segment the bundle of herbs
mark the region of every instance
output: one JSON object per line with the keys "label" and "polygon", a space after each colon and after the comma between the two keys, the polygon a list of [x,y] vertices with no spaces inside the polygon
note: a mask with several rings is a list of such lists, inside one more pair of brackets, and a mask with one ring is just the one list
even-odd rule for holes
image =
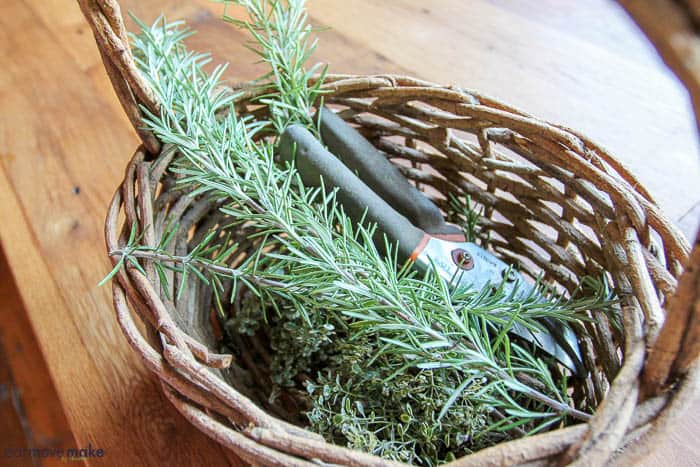
{"label": "bundle of herbs", "polygon": [[[146,112],[145,125],[163,142],[178,151],[173,168],[178,183],[193,196],[217,198],[222,212],[236,221],[215,229],[185,255],[173,255],[168,248],[175,225],[156,247],[143,245],[133,234],[126,247],[111,253],[121,258],[108,280],[127,262],[140,269],[144,261],[153,265],[163,285],[168,284],[168,271],[175,271],[180,293],[192,276],[211,287],[228,348],[235,348],[241,337],[261,335],[269,347],[269,374],[274,385],[265,396],[272,404],[278,395],[288,390],[298,398],[305,424],[331,441],[395,460],[432,466],[493,444],[590,418],[591,407],[572,402],[569,371],[508,332],[516,323],[529,329],[541,329],[542,317],[565,323],[585,319],[590,313],[615,311],[615,301],[604,278],[581,277],[581,287],[566,298],[540,284],[529,297],[516,299],[499,288],[450,287],[434,269],[419,275],[409,263],[400,264],[389,241],[382,252],[374,244],[375,225],[353,222],[336,200],[337,191],[305,186],[293,164],[281,164],[275,157],[279,135],[292,123],[302,124],[319,136],[312,110],[321,106],[324,67],[305,68],[316,44],[301,0],[238,0],[230,2],[245,9],[248,19],[224,18],[252,35],[250,47],[270,69],[256,81],[261,91],[257,102],[268,109],[261,119],[239,114],[235,106],[239,95],[221,83],[225,65],[204,71],[211,57],[187,51],[183,41],[192,33],[180,23],[168,23],[161,18],[132,37],[136,62],[161,104],[159,115]],[[456,203],[451,219],[461,221],[468,239],[478,239],[478,216],[468,203]],[[236,242],[226,233],[243,227],[252,233],[247,244]],[[234,267],[230,259],[244,250],[245,259]]]}

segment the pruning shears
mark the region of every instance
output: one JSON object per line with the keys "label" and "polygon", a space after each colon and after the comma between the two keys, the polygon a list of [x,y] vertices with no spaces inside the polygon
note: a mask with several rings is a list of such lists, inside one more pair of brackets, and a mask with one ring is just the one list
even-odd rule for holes
{"label": "pruning shears", "polygon": [[[328,149],[302,125],[290,125],[280,137],[278,152],[283,161],[295,161],[296,168],[305,186],[323,186],[329,191],[337,188],[336,198],[353,221],[377,224],[375,244],[380,251],[384,251],[384,237],[395,245],[399,261],[411,261],[419,271],[435,270],[452,287],[469,287],[476,291],[487,287],[501,287],[506,298],[524,299],[538,293],[523,275],[489,252],[472,242],[467,242],[461,228],[446,222],[440,209],[420,191],[408,182],[399,169],[358,132],[329,109],[324,108],[321,112],[319,125],[321,136]],[[543,330],[531,329],[514,320],[510,329],[512,333],[540,348],[576,374],[581,375],[584,371],[577,339],[572,329],[565,323],[543,318],[541,322]]]}

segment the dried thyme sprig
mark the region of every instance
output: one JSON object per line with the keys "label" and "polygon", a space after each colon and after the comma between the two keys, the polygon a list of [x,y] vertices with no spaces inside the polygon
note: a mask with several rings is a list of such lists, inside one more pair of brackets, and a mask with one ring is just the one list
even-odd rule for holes
{"label": "dried thyme sprig", "polygon": [[[381,342],[373,362],[394,361],[388,382],[402,374],[440,372],[459,384],[439,388],[449,394],[436,417],[437,427],[455,404],[466,399],[489,412],[489,424],[471,438],[487,437],[491,433],[505,433],[520,427],[531,433],[562,421],[569,416],[585,420],[590,416],[569,406],[566,385],[557,385],[547,365],[508,336],[508,328],[515,322],[538,329],[537,319],[544,316],[565,320],[580,318],[581,311],[602,309],[609,305],[609,292],[604,282],[597,282],[597,294],[583,299],[511,302],[498,292],[451,289],[433,271],[420,278],[390,256],[382,257],[372,243],[372,230],[354,224],[335,203],[334,194],[304,187],[293,167],[281,168],[274,163],[272,142],[253,138],[267,124],[279,132],[283,124],[305,118],[313,98],[292,101],[304,106],[294,114],[273,113],[272,123],[237,117],[232,104],[237,95],[218,87],[224,68],[218,66],[210,76],[201,69],[209,56],[188,53],[181,43],[190,32],[160,20],[151,27],[142,26],[142,33],[133,40],[138,63],[162,103],[160,115],[147,114],[146,125],[165,143],[172,143],[182,155],[176,168],[182,184],[196,187],[192,196],[207,194],[226,201],[222,210],[239,221],[256,227],[263,244],[275,252],[253,255],[235,269],[226,266],[226,255],[210,256],[212,251],[227,251],[232,245],[198,246],[186,257],[169,256],[165,244],[153,249],[134,244],[112,254],[151,260],[158,270],[168,267],[200,277],[219,293],[222,278],[242,283],[273,307],[285,302],[306,317],[329,312],[351,325],[350,331],[356,339],[374,335]],[[276,73],[273,85],[279,90],[287,89],[286,74]],[[264,32],[257,41],[264,41],[276,28],[251,29]],[[257,21],[267,21],[275,15],[257,15]],[[267,2],[240,2],[259,7]],[[282,2],[270,2],[276,9]],[[265,98],[271,104],[274,93]],[[304,2],[289,1],[298,7]]]}

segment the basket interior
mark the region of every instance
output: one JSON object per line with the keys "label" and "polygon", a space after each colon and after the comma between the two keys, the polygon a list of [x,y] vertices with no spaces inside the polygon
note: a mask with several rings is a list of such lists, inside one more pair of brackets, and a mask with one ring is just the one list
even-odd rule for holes
{"label": "basket interior", "polygon": [[[655,319],[674,289],[684,253],[684,241],[658,211],[650,197],[625,169],[601,148],[568,129],[550,125],[473,92],[435,86],[415,80],[383,77],[330,77],[324,102],[357,128],[455,221],[448,202],[450,195],[470,198],[474,208],[482,213],[478,243],[509,263],[517,264],[531,278],[541,277],[565,295],[579,287],[579,277],[604,275],[621,300],[621,307],[645,321],[648,332],[654,332]],[[212,370],[234,388],[273,415],[296,424],[304,424],[302,386],[283,389],[271,403],[271,351],[265,330],[251,336],[227,334],[227,319],[240,314],[246,295],[241,290],[225,318],[218,317],[211,289],[193,276],[179,299],[174,290],[160,291],[179,328],[214,352],[232,353],[236,358],[228,370]],[[162,153],[149,164],[155,239],[160,238],[171,224],[178,223],[178,233],[171,247],[173,254],[184,255],[213,228],[226,228],[230,242],[241,243],[230,265],[234,266],[257,247],[249,226],[230,227],[233,220],[221,212],[217,200],[190,196],[178,186],[168,168],[176,154],[172,148],[164,147]],[[598,406],[624,362],[626,332],[602,314],[590,314],[590,321],[576,326],[588,376],[572,381],[572,394],[577,408],[588,410]],[[264,117],[265,108],[251,102],[248,94],[236,104],[241,113]],[[171,271],[167,282],[173,286],[181,280]]]}

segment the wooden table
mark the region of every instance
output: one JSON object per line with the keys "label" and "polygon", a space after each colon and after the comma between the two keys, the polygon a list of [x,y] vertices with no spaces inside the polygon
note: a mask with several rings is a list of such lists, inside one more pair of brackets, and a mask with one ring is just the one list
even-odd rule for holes
{"label": "wooden table", "polygon": [[[67,0],[14,0],[0,2],[0,238],[6,257],[0,269],[0,333],[4,350],[0,357],[0,448],[61,446],[102,448],[105,455],[90,462],[112,465],[217,465],[232,462],[221,449],[187,424],[167,402],[123,338],[114,319],[108,289],[95,286],[109,269],[103,246],[102,224],[107,204],[137,141],[109,85],[90,32],[75,3]],[[515,0],[390,0],[311,0],[309,10],[313,23],[334,28],[322,34],[316,59],[328,62],[333,72],[409,74],[437,82],[476,88],[547,119],[574,127],[607,146],[640,177],[668,214],[690,235],[700,214],[700,168],[696,135],[687,99],[681,86],[662,66],[652,50],[617,5],[607,1]],[[186,18],[200,33],[189,41],[192,47],[231,62],[230,81],[252,79],[261,69],[241,46],[246,36],[217,19],[220,8],[203,0],[123,0],[123,6],[149,22],[161,11],[171,19]],[[697,406],[649,462],[689,466],[699,460]],[[31,466],[31,459],[10,459],[11,465],[19,461]]]}

